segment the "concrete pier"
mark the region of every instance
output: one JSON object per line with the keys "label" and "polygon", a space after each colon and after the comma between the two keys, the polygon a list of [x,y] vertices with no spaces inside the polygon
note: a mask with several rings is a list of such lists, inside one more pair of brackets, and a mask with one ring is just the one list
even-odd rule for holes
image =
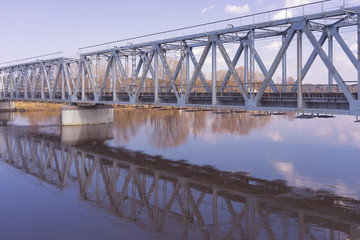
{"label": "concrete pier", "polygon": [[16,110],[15,107],[15,105],[13,101],[1,100],[0,101],[0,112],[12,112]]}
{"label": "concrete pier", "polygon": [[114,118],[113,108],[112,106],[98,105],[85,106],[71,105],[61,106],[61,124],[64,126],[85,125],[96,124],[101,124],[112,123]]}

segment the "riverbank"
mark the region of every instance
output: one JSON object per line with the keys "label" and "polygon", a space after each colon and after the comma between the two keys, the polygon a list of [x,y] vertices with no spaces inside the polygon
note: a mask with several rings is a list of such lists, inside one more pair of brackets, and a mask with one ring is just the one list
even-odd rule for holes
{"label": "riverbank", "polygon": [[18,111],[24,111],[28,112],[35,111],[60,111],[60,109],[63,104],[56,103],[38,102],[29,102],[15,101],[15,107],[17,110]]}

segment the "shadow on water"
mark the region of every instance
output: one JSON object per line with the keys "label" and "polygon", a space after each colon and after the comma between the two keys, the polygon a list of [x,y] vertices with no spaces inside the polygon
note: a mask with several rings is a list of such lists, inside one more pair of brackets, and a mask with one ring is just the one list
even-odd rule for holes
{"label": "shadow on water", "polygon": [[[211,166],[198,166],[184,161],[174,161],[158,156],[153,156],[140,152],[106,146],[103,141],[111,137],[112,126],[106,125],[95,128],[79,127],[63,128],[60,134],[45,134],[38,129],[14,126],[0,129],[1,149],[1,157],[3,161],[49,184],[54,185],[60,189],[73,188],[78,189],[81,201],[96,203],[96,206],[136,225],[154,232],[170,231],[184,239],[291,239],[295,236],[300,239],[328,239],[334,236],[353,239],[360,237],[360,200],[335,195],[330,192],[288,186],[285,182],[280,180],[270,181],[253,177],[245,172],[220,171]],[[172,123],[166,119],[171,117],[179,111],[158,118],[150,116],[150,122],[156,131],[157,127],[171,135]],[[246,134],[247,128],[231,124],[234,119],[226,114],[213,115],[221,121],[212,127],[216,131],[223,121],[230,124],[225,131],[235,131]],[[193,128],[202,128],[203,113],[197,113],[189,117],[191,122],[179,126],[185,131],[195,122],[200,123]],[[118,123],[126,125],[123,121],[140,122],[145,119],[132,119],[130,111]],[[90,137],[86,143],[78,140],[84,137]],[[184,139],[181,134],[178,139]],[[259,121],[260,126],[265,122]],[[170,144],[177,144],[176,140]]]}

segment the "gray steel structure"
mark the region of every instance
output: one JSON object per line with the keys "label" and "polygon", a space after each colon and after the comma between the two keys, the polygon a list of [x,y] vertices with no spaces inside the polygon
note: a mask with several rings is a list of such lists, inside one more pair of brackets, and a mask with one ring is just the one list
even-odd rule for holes
{"label": "gray steel structure", "polygon": [[[81,53],[79,59],[58,58],[15,65],[0,68],[0,94],[3,99],[11,100],[52,101],[56,102],[110,104],[123,104],[138,105],[145,104],[163,106],[212,108],[228,108],[265,111],[290,111],[360,115],[360,98],[359,94],[360,84],[360,7],[350,7],[277,20],[273,20],[269,17],[268,21],[237,26],[231,25],[223,29],[133,44],[129,43],[109,49]],[[345,81],[333,63],[333,38],[337,41],[358,74],[350,81]],[[271,64],[270,69],[266,68],[260,55],[256,49],[255,40],[268,38],[282,39],[282,44]],[[329,71],[325,73],[318,73],[328,75],[329,83],[321,86],[308,85],[301,83],[318,56]],[[297,79],[295,84],[290,87],[286,85],[287,69],[286,53],[295,36],[297,48]],[[340,29],[349,28],[357,38],[357,56],[355,56],[343,38]],[[218,82],[217,67],[218,54],[222,57],[228,67],[226,76]],[[302,39],[304,34],[311,43],[312,52],[303,67],[303,46]],[[211,51],[211,81],[207,81],[202,70],[206,59]],[[282,84],[275,84],[272,79],[281,62],[282,68]],[[235,67],[241,57],[244,57],[244,76],[241,76]],[[264,75],[261,82],[255,82],[255,67],[256,63]],[[236,47],[237,50],[232,60],[226,47]],[[196,59],[194,49],[202,51],[200,59]],[[172,71],[169,62],[176,62],[176,68]],[[315,38],[314,32],[321,32],[320,39]],[[328,41],[327,54],[322,45]],[[312,3],[301,7],[312,6]],[[233,86],[229,80],[233,78]],[[185,29],[174,30],[181,31]]]}
{"label": "gray steel structure", "polygon": [[294,239],[296,235],[298,239],[358,239],[360,235],[359,222],[360,200],[336,195],[325,190],[317,191],[289,186],[283,181],[270,181],[249,176],[245,174],[220,171],[210,167],[193,165],[185,162],[175,161],[128,150],[103,146],[100,150],[94,149],[92,144],[85,143],[74,146],[61,144],[58,135],[42,135],[32,129],[28,131],[26,127],[2,128],[0,132],[0,160],[61,189],[72,187],[77,189],[81,201],[95,203],[102,209],[145,229],[162,233],[169,233],[173,236],[180,235],[185,239]]}

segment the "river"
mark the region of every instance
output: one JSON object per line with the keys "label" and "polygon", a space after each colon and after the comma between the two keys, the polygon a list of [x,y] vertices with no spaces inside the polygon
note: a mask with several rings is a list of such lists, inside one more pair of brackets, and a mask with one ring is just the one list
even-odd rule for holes
{"label": "river", "polygon": [[270,115],[239,111],[235,112],[183,110],[152,108],[115,108],[113,124],[105,125],[73,127],[60,127],[60,111],[0,113],[0,143],[0,239],[264,239],[360,239],[360,124],[351,116],[297,118],[295,114]]}

